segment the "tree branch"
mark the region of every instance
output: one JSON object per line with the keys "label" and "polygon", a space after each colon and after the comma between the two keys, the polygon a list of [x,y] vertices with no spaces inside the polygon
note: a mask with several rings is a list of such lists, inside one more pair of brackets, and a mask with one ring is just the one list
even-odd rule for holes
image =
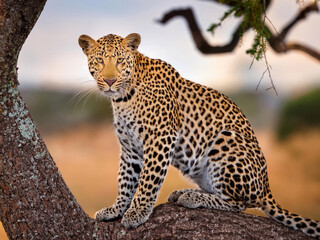
{"label": "tree branch", "polygon": [[300,240],[313,239],[300,232],[288,228],[268,218],[241,213],[237,213],[225,211],[204,209],[188,209],[175,204],[166,204],[158,205],[154,210],[149,220],[144,224],[135,229],[129,230],[125,229],[121,224],[119,220],[107,223],[100,223],[99,227],[110,225],[110,232],[109,239],[121,239],[125,240],[130,239],[189,239],[197,240],[208,239],[231,239],[235,240],[250,239],[260,240],[271,239],[281,239],[286,240],[293,239]]}
{"label": "tree branch", "polygon": [[292,50],[297,50],[307,54],[315,59],[320,61],[320,53],[313,49],[309,47],[308,46],[293,42],[288,42],[286,45],[287,51]]}
{"label": "tree branch", "polygon": [[306,7],[299,12],[295,18],[284,27],[280,34],[280,37],[283,39],[285,39],[290,30],[300,21],[306,18],[309,13],[313,11],[318,12],[319,12],[319,9],[317,5],[317,4],[316,0],[315,2]]}
{"label": "tree branch", "polygon": [[241,34],[243,31],[247,31],[249,29],[243,29],[240,24],[235,31],[232,36],[232,38],[230,42],[222,46],[212,46],[207,42],[202,33],[194,16],[193,11],[191,8],[186,8],[188,9],[173,10],[165,14],[161,20],[158,20],[159,23],[164,24],[165,24],[173,18],[180,16],[184,17],[187,22],[192,35],[194,41],[199,51],[204,54],[216,54],[223,53],[232,52],[237,45],[240,39]]}
{"label": "tree branch", "polygon": [[[220,46],[214,46],[210,45],[204,37],[199,27],[193,12],[191,8],[184,9],[172,10],[168,12],[163,15],[162,19],[158,20],[159,23],[164,24],[176,17],[182,16],[187,22],[189,29],[192,35],[194,41],[199,51],[204,54],[218,54],[223,53],[232,52],[237,45],[241,37],[241,35],[249,29],[243,29],[240,24],[233,33],[231,40],[227,44]],[[280,34],[276,33],[272,33],[270,38],[267,39],[268,43],[275,52],[280,53],[285,53],[291,50],[298,50],[303,52],[307,54],[320,62],[320,53],[315,50],[301,44],[294,44],[290,43],[286,44],[285,39],[290,30],[295,26],[298,22],[307,17],[308,14],[314,11],[318,11],[318,7],[316,2],[301,10],[299,13],[281,32]],[[236,3],[236,1],[227,1],[224,5],[234,6]],[[266,9],[270,6],[271,0],[266,2]],[[213,2],[221,2],[218,0],[210,0]],[[270,27],[264,26],[266,28],[270,30]]]}
{"label": "tree branch", "polygon": [[[284,27],[280,34],[276,33],[271,34],[271,38],[267,39],[269,44],[275,52],[280,53],[285,53],[292,50],[297,50],[302,52],[312,57],[316,60],[320,61],[320,52],[317,51],[305,45],[297,43],[291,42],[286,42],[285,39],[288,35],[288,34],[297,23],[302,20],[306,18],[308,14],[314,11],[319,11],[319,9],[316,2],[314,2],[300,11],[294,19]],[[268,28],[267,26],[264,27]]]}

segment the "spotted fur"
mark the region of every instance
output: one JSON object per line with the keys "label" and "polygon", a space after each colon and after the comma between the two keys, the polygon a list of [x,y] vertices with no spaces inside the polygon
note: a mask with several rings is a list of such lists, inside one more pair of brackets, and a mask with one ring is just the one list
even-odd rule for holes
{"label": "spotted fur", "polygon": [[289,227],[300,230],[310,236],[319,237],[320,231],[319,222],[301,217],[281,208],[274,200],[269,187],[266,162],[250,124],[240,109],[227,97],[214,89],[186,80],[170,65],[162,60],[148,58],[137,51],[140,41],[139,34],[131,34],[124,38],[110,34],[95,41],[87,35],[80,36],[79,43],[88,58],[89,71],[96,81],[101,92],[112,100],[115,127],[121,146],[120,168],[118,178],[118,196],[114,204],[97,212],[95,218],[100,222],[122,217],[122,224],[126,227],[136,227],[146,221],[152,212],[160,188],[164,180],[169,164],[173,165],[197,184],[201,189],[186,189],[173,192],[168,198],[168,202],[176,202],[186,207],[193,208],[202,207],[234,211],[242,211],[248,208],[259,208],[272,218]]}

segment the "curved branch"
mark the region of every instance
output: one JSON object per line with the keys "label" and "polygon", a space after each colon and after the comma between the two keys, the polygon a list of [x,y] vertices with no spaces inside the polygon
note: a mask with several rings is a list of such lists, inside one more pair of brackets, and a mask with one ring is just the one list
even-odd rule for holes
{"label": "curved branch", "polygon": [[[164,14],[164,16],[158,22],[162,24],[165,24],[172,19],[179,16],[183,17],[187,21],[189,29],[192,35],[194,41],[199,51],[204,54],[216,54],[232,52],[237,45],[241,37],[241,35],[249,29],[242,29],[241,23],[233,33],[231,40],[227,44],[220,46],[214,46],[210,45],[204,37],[199,27],[193,12],[191,8],[184,9],[172,10]],[[278,53],[285,53],[291,50],[296,50],[301,51],[307,54],[320,62],[320,54],[319,52],[304,45],[298,44],[286,43],[285,39],[290,31],[297,23],[303,19],[305,19],[310,12],[317,11],[319,10],[316,2],[315,2],[301,10],[297,16],[279,33],[281,34],[275,33],[277,34],[272,33],[270,38],[266,40],[274,51]],[[232,6],[237,2],[235,1],[230,1],[223,4]],[[270,6],[271,0],[266,2],[266,9]],[[221,2],[218,0],[209,0],[215,2]],[[266,25],[265,28],[269,29]]]}
{"label": "curved branch", "polygon": [[[180,16],[185,18],[187,22],[194,41],[199,51],[204,54],[216,54],[232,52],[240,41],[241,37],[249,28],[243,28],[242,21],[238,26],[233,33],[231,40],[227,44],[220,46],[214,46],[210,45],[204,37],[200,29],[196,20],[192,8],[185,8],[187,9],[172,10],[166,13],[158,22],[162,24],[165,24],[173,18]],[[217,0],[207,0],[209,1],[219,3],[230,6],[230,7],[234,6],[240,2],[236,0],[225,1]],[[265,7],[267,10],[272,0],[269,0],[260,2],[265,3]]]}
{"label": "curved branch", "polygon": [[223,53],[232,52],[237,45],[241,37],[241,33],[246,31],[249,29],[243,29],[240,24],[237,28],[233,34],[230,42],[222,46],[212,46],[207,42],[202,33],[194,16],[193,12],[194,11],[190,8],[185,9],[173,10],[165,14],[161,20],[158,20],[158,23],[165,24],[173,18],[180,16],[184,17],[187,22],[194,41],[199,51],[205,54],[216,54]]}
{"label": "curved branch", "polygon": [[285,39],[290,30],[300,21],[306,18],[309,13],[313,11],[318,12],[319,12],[319,9],[317,5],[317,4],[316,0],[315,2],[306,7],[299,12],[295,18],[284,27],[280,34],[280,37],[283,39]]}
{"label": "curved branch", "polygon": [[302,44],[294,42],[285,42],[279,35],[271,34],[270,38],[267,39],[268,42],[272,49],[277,53],[287,53],[288,51],[295,50],[300,51],[312,57],[316,60],[320,61],[320,52],[319,52],[314,49]]}
{"label": "curved branch", "polygon": [[320,61],[320,53],[313,49],[301,44],[293,42],[290,42],[286,44],[286,47],[288,51],[291,50],[297,50],[307,54],[308,55],[319,61]]}
{"label": "curved branch", "polygon": [[[302,52],[312,57],[316,60],[320,61],[320,52],[317,51],[305,45],[297,43],[290,42],[286,43],[285,39],[288,35],[289,31],[301,20],[306,18],[307,14],[313,11],[319,11],[319,9],[316,2],[315,2],[310,5],[306,7],[302,10],[299,13],[280,33],[281,34],[275,33],[277,34],[271,34],[271,37],[267,40],[269,44],[274,51],[278,53],[285,53],[292,50],[297,50]],[[264,27],[268,28],[267,26]],[[270,29],[269,30],[271,33]]]}

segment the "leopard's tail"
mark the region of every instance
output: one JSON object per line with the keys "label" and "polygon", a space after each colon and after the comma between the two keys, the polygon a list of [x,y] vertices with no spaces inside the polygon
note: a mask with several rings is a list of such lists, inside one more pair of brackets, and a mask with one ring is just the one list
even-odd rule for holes
{"label": "leopard's tail", "polygon": [[261,208],[265,213],[266,215],[290,228],[301,231],[307,235],[315,238],[320,239],[320,222],[306,218],[303,217],[299,215],[291,213],[287,210],[283,209],[279,204],[277,204],[272,195],[270,190],[268,188],[268,192],[267,194],[261,201]]}

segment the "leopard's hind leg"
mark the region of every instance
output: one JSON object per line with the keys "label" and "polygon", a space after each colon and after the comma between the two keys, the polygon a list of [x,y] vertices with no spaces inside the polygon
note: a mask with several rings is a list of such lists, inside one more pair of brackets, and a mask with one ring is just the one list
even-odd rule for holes
{"label": "leopard's hind leg", "polygon": [[[219,197],[214,194],[201,191],[196,191],[196,189],[183,189],[185,190],[189,190],[179,196],[176,202],[181,205],[185,207],[192,208],[199,208],[203,207],[204,208],[215,209],[233,211],[240,211],[245,210],[245,206],[242,203],[233,201],[226,200]],[[171,198],[169,197],[168,201]]]}
{"label": "leopard's hind leg", "polygon": [[171,203],[173,202],[177,202],[177,201],[181,195],[182,195],[188,192],[204,192],[200,189],[180,189],[182,190],[178,190],[171,192],[167,200],[169,200],[167,201]]}
{"label": "leopard's hind leg", "polygon": [[190,173],[189,177],[193,179],[199,186],[202,190],[185,189],[173,192],[169,197],[168,201],[176,201],[183,206],[191,208],[204,207],[224,210],[239,211],[245,210],[247,206],[254,207],[258,206],[263,190],[263,176],[266,170],[264,158],[256,142],[251,140],[236,132],[226,130],[219,133],[209,146],[205,158],[205,164],[202,164],[201,173],[194,174]]}

